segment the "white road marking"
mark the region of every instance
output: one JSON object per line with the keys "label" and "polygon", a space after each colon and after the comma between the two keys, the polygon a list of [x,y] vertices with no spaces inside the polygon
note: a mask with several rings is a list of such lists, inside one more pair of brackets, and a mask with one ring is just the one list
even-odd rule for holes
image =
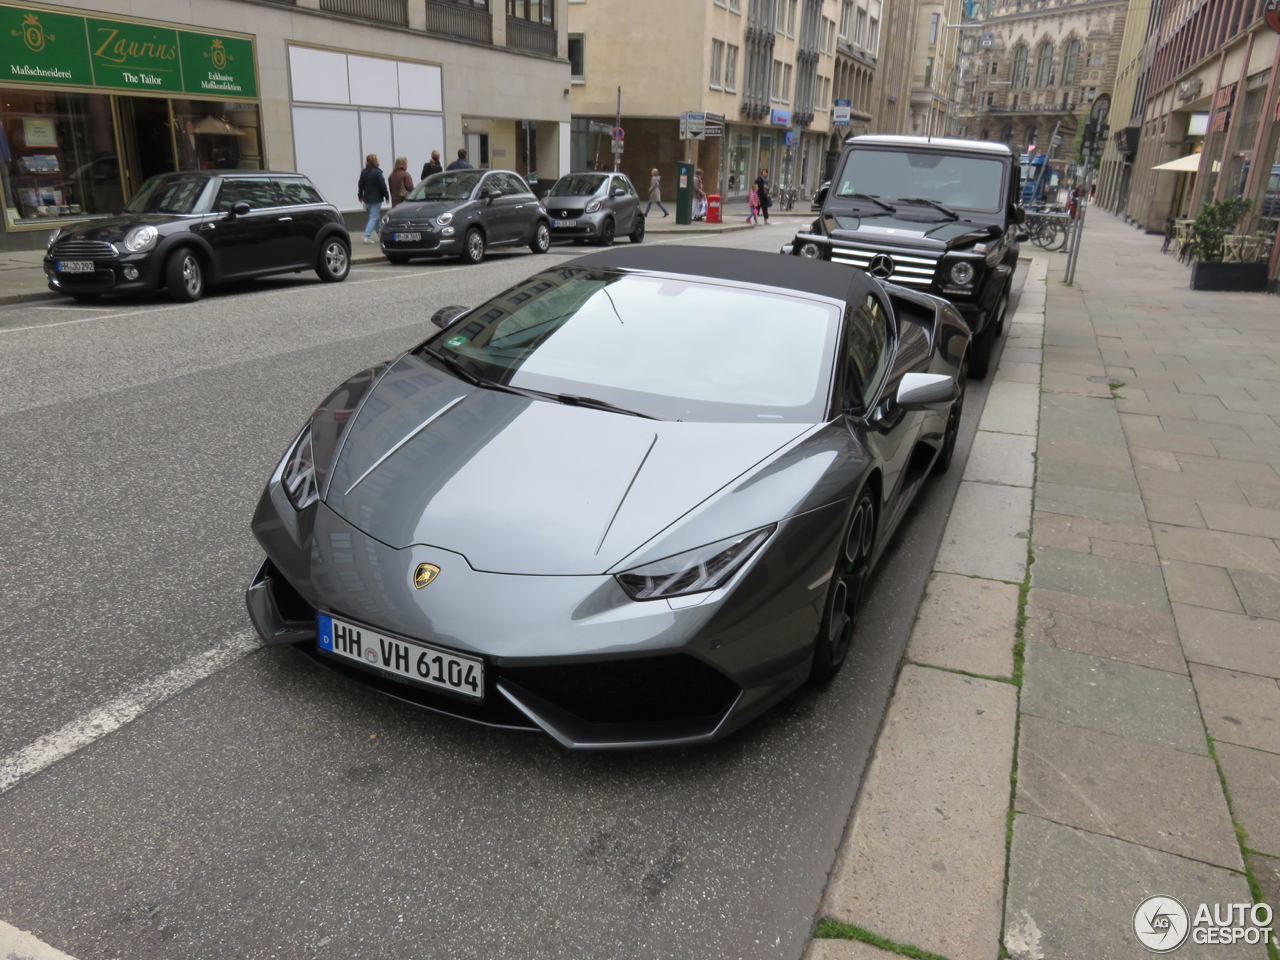
{"label": "white road marking", "polygon": [[12,960],[73,960],[75,959],[41,941],[32,935],[0,920],[0,957]]}
{"label": "white road marking", "polygon": [[68,723],[60,729],[45,735],[23,748],[0,760],[0,794],[130,722],[176,695],[238,661],[262,646],[256,631],[246,630],[232,636],[217,646],[191,658],[165,674],[140,684],[124,694]]}
{"label": "white road marking", "polygon": [[169,309],[176,309],[178,305],[172,307],[163,307],[85,317],[69,320],[0,329],[0,335],[38,329],[44,329],[89,322],[158,312]]}

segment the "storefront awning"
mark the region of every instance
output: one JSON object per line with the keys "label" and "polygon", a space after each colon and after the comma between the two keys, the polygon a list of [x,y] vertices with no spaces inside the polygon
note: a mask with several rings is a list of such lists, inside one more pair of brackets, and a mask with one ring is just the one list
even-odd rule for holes
{"label": "storefront awning", "polygon": [[1195,153],[1163,164],[1152,167],[1153,170],[1162,170],[1178,172],[1197,172],[1199,168],[1201,153]]}

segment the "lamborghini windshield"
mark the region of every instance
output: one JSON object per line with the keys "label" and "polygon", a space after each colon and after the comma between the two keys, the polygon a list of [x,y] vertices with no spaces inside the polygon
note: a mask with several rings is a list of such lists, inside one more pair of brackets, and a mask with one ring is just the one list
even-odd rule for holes
{"label": "lamborghini windshield", "polygon": [[[1003,209],[1006,162],[997,158],[903,149],[863,148],[849,151],[836,183],[835,195],[846,199],[860,195],[877,198],[887,203],[925,199],[946,207],[997,213]],[[941,216],[936,209],[923,204],[915,204],[930,217]]]}
{"label": "lamborghini windshield", "polygon": [[762,291],[710,280],[665,277],[589,268],[564,268],[541,273],[476,309],[432,339],[427,346],[457,361],[465,373],[504,385],[552,395],[585,396],[659,419],[713,422],[820,422],[826,418],[834,347],[842,314],[835,303],[802,295]]}

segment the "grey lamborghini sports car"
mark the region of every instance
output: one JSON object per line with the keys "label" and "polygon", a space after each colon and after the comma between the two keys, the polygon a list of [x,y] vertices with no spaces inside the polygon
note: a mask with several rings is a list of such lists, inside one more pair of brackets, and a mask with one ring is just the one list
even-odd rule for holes
{"label": "grey lamborghini sports car", "polygon": [[927,475],[950,462],[961,414],[969,333],[959,314],[942,299],[882,283],[845,265],[736,250],[669,246],[614,248],[542,271],[475,309],[447,308],[433,318],[443,328],[396,359],[353,376],[321,404],[276,467],[258,504],[252,527],[267,556],[246,593],[251,619],[267,643],[289,643],[341,674],[402,700],[489,725],[544,730],[567,748],[604,749],[706,742],[738,728],[806,681],[832,678],[846,655],[867,577]]}

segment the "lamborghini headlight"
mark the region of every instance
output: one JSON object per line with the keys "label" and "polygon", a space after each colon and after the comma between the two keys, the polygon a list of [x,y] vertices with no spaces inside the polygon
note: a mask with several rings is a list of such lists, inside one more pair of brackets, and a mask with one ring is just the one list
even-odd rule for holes
{"label": "lamborghini headlight", "polygon": [[776,524],[722,540],[617,574],[616,579],[633,600],[646,600],[673,597],[714,590],[726,583],[747,561],[775,530]]}
{"label": "lamborghini headlight", "polygon": [[302,432],[285,458],[281,475],[281,484],[288,501],[299,511],[315,503],[319,498],[318,484],[314,459],[311,429],[309,424]]}
{"label": "lamborghini headlight", "polygon": [[142,252],[154,246],[159,235],[158,230],[152,225],[141,225],[130,230],[126,235],[123,242],[127,250],[134,253]]}

